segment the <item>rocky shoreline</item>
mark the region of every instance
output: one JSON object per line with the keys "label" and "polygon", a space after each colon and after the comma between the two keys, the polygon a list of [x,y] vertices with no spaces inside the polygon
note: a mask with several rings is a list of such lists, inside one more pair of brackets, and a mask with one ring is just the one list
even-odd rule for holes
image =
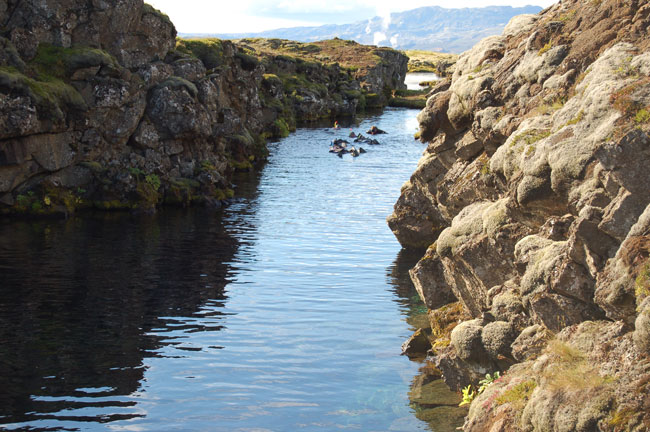
{"label": "rocky shoreline", "polygon": [[[404,346],[408,352],[425,338],[430,357],[449,386],[463,392],[470,405],[464,431],[644,431],[650,429],[650,192],[647,171],[650,159],[650,5],[641,1],[590,1],[564,0],[537,15],[516,16],[500,36],[489,37],[459,57],[452,78],[438,85],[419,116],[421,140],[429,144],[415,172],[405,186],[388,222],[403,247],[428,249],[410,275],[428,310],[429,325]],[[502,377],[487,376],[499,371]]]}
{"label": "rocky shoreline", "polygon": [[[233,195],[231,180],[236,171],[251,171],[266,159],[266,139],[286,136],[298,122],[352,115],[366,108],[386,106],[391,92],[402,88],[408,58],[396,51],[337,40],[305,45],[271,39],[267,45],[291,48],[285,52],[267,52],[251,41],[193,40],[176,39],[176,30],[167,16],[139,0],[126,0],[116,5],[68,0],[51,5],[35,1],[8,1],[0,2],[0,214],[65,216],[81,209],[119,209],[150,212],[162,205],[206,204],[216,206]],[[318,54],[333,49],[365,58],[363,64],[343,63],[333,58],[318,58]]]}

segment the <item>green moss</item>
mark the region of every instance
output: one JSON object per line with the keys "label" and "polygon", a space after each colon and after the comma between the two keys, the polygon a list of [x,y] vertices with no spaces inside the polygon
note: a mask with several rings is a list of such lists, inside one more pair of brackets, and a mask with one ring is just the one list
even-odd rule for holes
{"label": "green moss", "polygon": [[565,124],[565,126],[574,125],[578,123],[583,120],[584,116],[584,113],[582,109],[577,115],[577,116],[570,120]]}
{"label": "green moss", "polygon": [[196,97],[198,94],[198,90],[195,85],[191,82],[183,78],[174,76],[167,79],[158,85],[159,88],[168,87],[166,88],[177,89],[181,88],[186,90],[192,97]]}
{"label": "green moss", "polygon": [[181,205],[185,206],[190,204],[194,201],[198,199],[196,191],[200,188],[201,184],[196,180],[185,178],[172,178],[170,181],[169,187],[165,196],[164,201],[166,204],[177,205]]}
{"label": "green moss", "polygon": [[242,69],[247,71],[251,71],[255,69],[260,63],[258,58],[240,51],[235,54],[235,58],[239,59]]}
{"label": "green moss", "polygon": [[381,96],[375,93],[367,93],[366,96],[366,107],[369,108],[381,108],[384,106],[383,101]]}
{"label": "green moss", "polygon": [[173,26],[172,22],[168,16],[162,12],[156,9],[152,6],[146,3],[144,3],[143,8],[143,14],[149,14],[154,15],[160,19],[162,21],[171,26]]}
{"label": "green moss", "polygon": [[14,69],[5,67],[0,67],[0,87],[15,90],[21,93],[28,95],[45,114],[60,119],[63,115],[63,107],[67,107],[79,110],[85,110],[87,107],[81,95],[71,86],[60,79],[48,78],[48,81],[41,81],[30,78]]}
{"label": "green moss", "polygon": [[99,200],[93,201],[93,206],[100,210],[127,210],[135,208],[134,204],[127,201],[123,201],[115,199],[116,200]]}
{"label": "green moss", "polygon": [[641,124],[650,122],[650,113],[646,108],[642,108],[636,113],[635,118],[635,122]]}
{"label": "green moss", "polygon": [[519,383],[508,389],[495,400],[497,405],[510,404],[515,405],[520,408],[524,406],[526,401],[528,401],[537,386],[536,382],[532,380],[528,380]]}
{"label": "green moss", "polygon": [[203,39],[178,39],[176,45],[176,50],[180,52],[191,56],[200,59],[207,69],[213,69],[224,64],[224,52],[223,43],[220,39],[210,38]]}
{"label": "green moss", "polygon": [[288,124],[287,123],[284,119],[280,118],[275,120],[273,130],[274,136],[279,137],[287,137],[290,133]]}
{"label": "green moss", "polygon": [[229,199],[234,197],[234,190],[233,190],[229,188],[227,189],[216,189],[214,197],[219,200],[222,201],[226,199]]}
{"label": "green moss", "polygon": [[549,51],[552,47],[552,46],[551,42],[547,42],[538,52],[538,56],[539,54],[540,56]]}
{"label": "green moss", "polygon": [[525,155],[528,157],[534,154],[536,149],[537,148],[533,145],[531,145],[526,148]]}
{"label": "green moss", "polygon": [[392,107],[398,107],[418,109],[424,109],[426,105],[426,97],[406,98],[398,97],[394,97],[389,100],[388,105]]}
{"label": "green moss", "polygon": [[80,165],[91,170],[94,174],[99,174],[105,171],[105,169],[99,162],[93,161],[85,161],[80,163]]}
{"label": "green moss", "polygon": [[48,44],[39,44],[36,55],[28,64],[37,71],[41,77],[49,77],[63,79],[70,76],[75,70],[85,68],[99,66],[108,66],[116,68],[120,67],[116,59],[106,52],[99,49],[80,46],[77,47],[65,48]]}
{"label": "green moss", "polygon": [[486,176],[490,174],[491,172],[490,170],[489,159],[482,163],[481,163],[479,172],[482,176]]}
{"label": "green moss", "polygon": [[522,141],[529,145],[531,145],[551,135],[551,130],[541,130],[533,129],[525,132],[515,137],[510,144],[511,148],[515,146]]}

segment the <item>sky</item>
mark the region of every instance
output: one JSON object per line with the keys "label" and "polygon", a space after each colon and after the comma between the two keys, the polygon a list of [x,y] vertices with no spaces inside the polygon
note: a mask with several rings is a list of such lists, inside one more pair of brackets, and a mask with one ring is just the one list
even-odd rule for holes
{"label": "sky", "polygon": [[558,0],[456,0],[452,3],[448,0],[325,0],[277,0],[272,2],[257,0],[228,0],[224,1],[206,0],[144,0],[168,15],[174,23],[179,33],[248,33],[287,27],[308,26],[316,26],[326,24],[345,24],[367,19],[377,16],[388,17],[390,13],[403,11],[425,6],[434,6],[462,8],[467,7],[481,7],[497,5],[518,7],[528,5],[537,5],[545,8]]}

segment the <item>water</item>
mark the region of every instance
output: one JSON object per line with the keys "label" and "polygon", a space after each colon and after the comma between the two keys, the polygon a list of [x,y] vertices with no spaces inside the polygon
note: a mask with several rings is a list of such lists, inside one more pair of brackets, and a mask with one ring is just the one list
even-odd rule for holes
{"label": "water", "polygon": [[[134,217],[123,214],[91,214],[65,221],[10,222],[0,226],[0,424],[8,429],[38,430],[229,431],[329,431],[333,430],[390,431],[443,430],[421,420],[423,379],[418,364],[400,355],[400,346],[413,330],[407,321],[421,310],[406,272],[419,257],[402,251],[384,221],[399,194],[400,187],[413,171],[424,147],[414,139],[416,110],[391,109],[341,129],[305,128],[271,146],[270,160],[261,174],[238,179],[238,200],[223,211],[166,209],[151,217]],[[390,132],[358,158],[328,154],[329,140],[347,135],[349,128],[364,133],[372,124]],[[432,407],[443,409],[458,402],[452,400]]]}
{"label": "water", "polygon": [[411,73],[406,75],[405,82],[407,89],[412,90],[421,90],[424,88],[418,84],[422,82],[429,82],[434,81],[440,79],[440,77],[434,73]]}

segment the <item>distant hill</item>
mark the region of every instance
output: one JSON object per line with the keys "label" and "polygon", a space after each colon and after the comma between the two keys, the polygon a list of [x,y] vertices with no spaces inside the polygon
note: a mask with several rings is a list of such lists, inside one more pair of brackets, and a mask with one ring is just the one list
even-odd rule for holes
{"label": "distant hill", "polygon": [[398,49],[418,49],[454,53],[460,53],[472,47],[476,42],[489,35],[500,34],[507,22],[514,16],[522,14],[535,14],[543,9],[537,6],[530,6],[514,8],[509,6],[495,6],[479,8],[448,9],[434,6],[415,9],[390,15],[390,22],[386,23],[383,17],[375,17],[371,19],[343,25],[326,25],[315,27],[300,27],[279,29],[256,33],[195,35],[191,34],[181,34],[180,37],[202,36],[210,36],[226,39],[234,39],[250,37],[276,38],[307,42],[329,39],[336,37],[356,41],[362,44],[388,46]]}

